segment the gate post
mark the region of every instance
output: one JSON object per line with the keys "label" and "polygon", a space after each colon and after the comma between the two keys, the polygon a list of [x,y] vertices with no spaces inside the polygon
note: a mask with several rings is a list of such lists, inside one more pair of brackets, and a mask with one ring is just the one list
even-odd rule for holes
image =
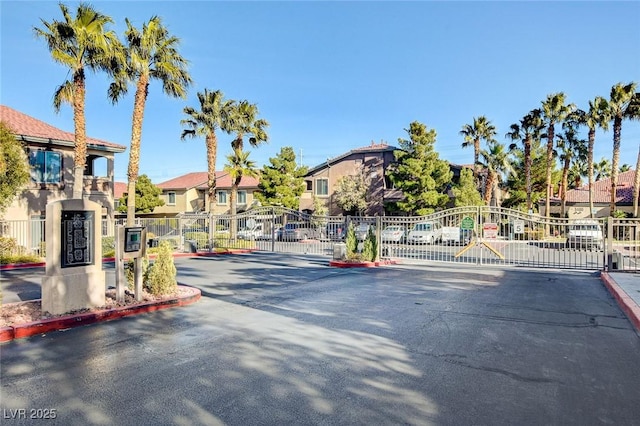
{"label": "gate post", "polygon": [[612,257],[613,251],[613,217],[609,216],[607,219],[607,223],[606,248],[606,261],[608,270],[612,270],[613,266],[613,255]]}
{"label": "gate post", "polygon": [[380,261],[381,257],[382,249],[381,235],[382,229],[381,230],[382,224],[382,220],[381,216],[376,216],[376,231],[375,235],[376,241],[376,256],[375,261]]}

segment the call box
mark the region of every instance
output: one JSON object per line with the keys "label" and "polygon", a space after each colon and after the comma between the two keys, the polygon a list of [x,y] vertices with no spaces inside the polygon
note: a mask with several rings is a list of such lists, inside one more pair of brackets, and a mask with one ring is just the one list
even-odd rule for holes
{"label": "call box", "polygon": [[120,240],[119,249],[123,259],[129,259],[143,257],[146,251],[146,227],[125,227],[119,229]]}

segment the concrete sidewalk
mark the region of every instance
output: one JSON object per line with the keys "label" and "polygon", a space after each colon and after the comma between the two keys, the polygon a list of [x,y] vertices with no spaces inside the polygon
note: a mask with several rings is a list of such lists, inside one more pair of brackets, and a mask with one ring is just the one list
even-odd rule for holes
{"label": "concrete sidewalk", "polygon": [[620,307],[632,323],[637,331],[640,332],[640,274],[636,273],[608,272],[602,272],[601,277],[602,281],[618,303]]}

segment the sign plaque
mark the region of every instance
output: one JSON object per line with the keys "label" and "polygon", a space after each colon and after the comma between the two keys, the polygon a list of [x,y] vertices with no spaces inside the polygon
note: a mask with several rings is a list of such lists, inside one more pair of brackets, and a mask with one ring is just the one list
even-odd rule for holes
{"label": "sign plaque", "polygon": [[61,229],[62,233],[61,238],[62,247],[61,254],[61,268],[80,266],[94,265],[94,243],[93,239],[94,227],[94,211],[74,211],[68,210],[62,211],[61,224]]}

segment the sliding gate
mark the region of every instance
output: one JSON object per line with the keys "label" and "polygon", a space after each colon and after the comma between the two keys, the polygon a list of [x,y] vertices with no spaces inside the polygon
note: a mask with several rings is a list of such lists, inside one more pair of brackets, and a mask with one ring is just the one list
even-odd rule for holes
{"label": "sliding gate", "polygon": [[[592,227],[591,236],[600,234],[602,238],[568,238],[570,230],[576,227],[575,221],[557,218],[545,218],[512,210],[494,207],[463,207],[447,210],[423,217],[382,217],[381,224],[383,229],[389,226],[398,226],[406,232],[400,241],[391,241],[381,232],[381,254],[386,257],[431,262],[446,262],[485,265],[511,265],[548,268],[604,269],[607,258],[607,250],[612,248],[606,244],[607,222],[603,219],[588,221]],[[427,238],[416,239],[414,234],[421,234]]]}

